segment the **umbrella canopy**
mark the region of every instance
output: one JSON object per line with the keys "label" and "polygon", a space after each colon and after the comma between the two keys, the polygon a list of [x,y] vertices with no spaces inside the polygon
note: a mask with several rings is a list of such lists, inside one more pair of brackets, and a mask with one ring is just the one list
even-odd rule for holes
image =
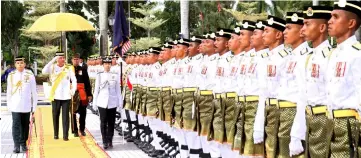
{"label": "umbrella canopy", "polygon": [[95,31],[95,29],[87,20],[80,16],[76,14],[68,13],[51,13],[43,16],[36,20],[33,25],[32,25],[28,31],[33,32],[41,32],[39,31],[46,32],[69,31]]}

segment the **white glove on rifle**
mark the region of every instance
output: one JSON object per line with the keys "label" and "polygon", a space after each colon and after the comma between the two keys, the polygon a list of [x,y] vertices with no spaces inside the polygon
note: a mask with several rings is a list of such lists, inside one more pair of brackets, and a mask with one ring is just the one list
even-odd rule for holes
{"label": "white glove on rifle", "polygon": [[291,141],[289,145],[290,155],[291,157],[297,155],[301,154],[304,150],[303,146],[302,145],[301,139],[295,137],[291,137]]}
{"label": "white glove on rifle", "polygon": [[98,109],[96,105],[94,104],[93,103],[92,107],[94,111],[98,111]]}

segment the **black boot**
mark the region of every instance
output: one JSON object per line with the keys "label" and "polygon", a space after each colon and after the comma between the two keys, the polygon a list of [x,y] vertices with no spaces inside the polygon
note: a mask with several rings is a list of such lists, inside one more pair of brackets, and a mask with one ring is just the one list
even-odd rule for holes
{"label": "black boot", "polygon": [[24,152],[26,152],[28,149],[26,145],[27,144],[22,144],[21,146],[21,150]]}
{"label": "black boot", "polygon": [[108,137],[108,144],[109,148],[113,148],[113,146],[112,142],[113,138],[112,137]]}
{"label": "black boot", "polygon": [[13,152],[16,153],[20,153],[20,149],[19,145],[15,145],[14,148]]}
{"label": "black boot", "polygon": [[153,157],[157,157],[159,155],[163,155],[165,152],[162,150],[155,150],[155,151],[149,154],[148,156]]}

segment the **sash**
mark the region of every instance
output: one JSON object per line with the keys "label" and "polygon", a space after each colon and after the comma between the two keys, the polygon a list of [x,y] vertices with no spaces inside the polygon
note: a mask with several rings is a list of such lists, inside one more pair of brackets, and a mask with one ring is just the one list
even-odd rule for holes
{"label": "sash", "polygon": [[79,96],[81,101],[81,105],[86,105],[88,104],[87,95],[85,91],[85,87],[84,83],[78,83],[77,85],[77,89],[79,93]]}
{"label": "sash", "polygon": [[56,90],[62,80],[67,74],[68,73],[64,70],[69,70],[66,68],[64,68],[62,72],[59,73],[59,74],[52,85],[49,98],[50,101],[54,101],[55,90]]}

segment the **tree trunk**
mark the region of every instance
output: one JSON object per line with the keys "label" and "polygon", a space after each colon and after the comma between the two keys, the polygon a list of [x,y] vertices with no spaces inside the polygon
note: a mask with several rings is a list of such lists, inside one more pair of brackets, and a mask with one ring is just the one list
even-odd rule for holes
{"label": "tree trunk", "polygon": [[185,39],[186,38],[189,39],[189,1],[187,0],[181,0],[180,3],[181,22],[181,33]]}
{"label": "tree trunk", "polygon": [[102,56],[107,54],[108,42],[108,36],[107,32],[108,28],[108,1],[100,0],[99,1],[99,26],[101,38],[99,39],[101,39],[100,43],[101,41],[100,55]]}
{"label": "tree trunk", "polygon": [[[61,32],[61,51],[65,53],[66,51],[66,45],[65,47],[66,43],[66,34],[63,30],[63,32]],[[61,13],[65,13],[66,11],[65,3],[64,0],[61,0],[60,3],[60,11]]]}

